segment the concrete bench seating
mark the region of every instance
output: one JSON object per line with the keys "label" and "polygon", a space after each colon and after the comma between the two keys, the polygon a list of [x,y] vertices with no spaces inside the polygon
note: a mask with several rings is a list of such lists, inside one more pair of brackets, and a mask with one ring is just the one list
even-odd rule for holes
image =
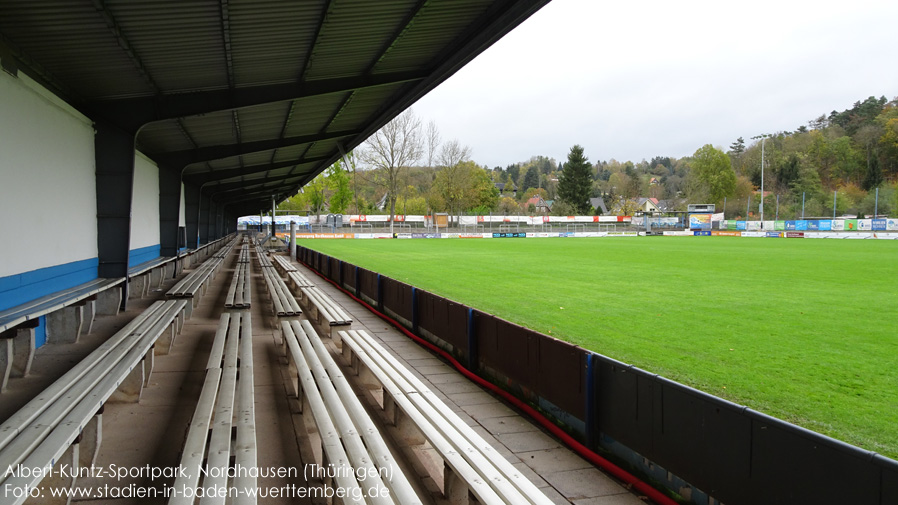
{"label": "concrete bench seating", "polygon": [[[34,469],[69,465],[73,468],[93,465],[102,439],[102,407],[108,402],[138,402],[152,370],[154,347],[161,337],[171,338],[181,327],[182,315],[187,304],[185,300],[157,301],[97,348],[0,425],[0,464],[5,470],[0,475],[0,488],[23,489],[27,486],[70,487],[75,483],[73,477],[55,471],[44,480],[41,474],[8,473],[5,469],[22,467]],[[28,496],[6,496],[2,503],[12,505],[22,503]]]}
{"label": "concrete bench seating", "polygon": [[297,271],[296,267],[292,264],[289,257],[280,255],[273,255],[272,258],[274,267],[282,274],[286,275],[290,272],[294,272]]}
{"label": "concrete bench seating", "polygon": [[302,301],[306,306],[306,310],[307,317],[312,318],[311,313],[315,315],[315,320],[325,332],[331,332],[334,328],[347,329],[352,325],[352,317],[317,286],[299,288],[302,294]]}
{"label": "concrete bench seating", "polygon": [[299,303],[274,268],[262,268],[262,273],[267,285],[269,294],[272,300],[274,314],[279,317],[295,317],[302,314],[302,310]]}
{"label": "concrete bench seating", "polygon": [[270,258],[264,249],[260,246],[256,246],[256,253],[262,268],[273,268],[274,266]]}
{"label": "concrete bench seating", "polygon": [[180,268],[190,268],[192,265],[204,262],[208,257],[212,255],[230,240],[237,237],[234,235],[230,235],[208,243],[200,245],[194,249],[187,249],[178,257],[181,263]]}
{"label": "concrete bench seating", "polygon": [[[434,451],[408,451],[417,455],[438,454],[442,461],[442,483],[443,498],[454,504],[468,504],[472,494],[480,504],[549,504],[553,502],[464,422],[414,375],[365,331],[339,331],[339,342],[342,346],[343,356],[359,374],[360,381],[371,391],[382,390],[381,403],[388,423],[396,427],[399,439],[409,447],[422,445],[425,440]],[[422,467],[433,466],[422,460]],[[440,475],[430,475],[436,481]]]}
{"label": "concrete bench seating", "polygon": [[297,270],[297,271],[290,272],[286,273],[290,283],[290,285],[293,289],[295,294],[301,296],[300,288],[305,287],[310,287],[314,285],[306,276]]}
{"label": "concrete bench seating", "polygon": [[249,309],[251,306],[251,287],[252,283],[251,272],[251,264],[248,262],[238,262],[226,298],[225,307],[231,309]]}
{"label": "concrete bench seating", "polygon": [[188,306],[187,314],[189,318],[193,309],[199,302],[200,296],[205,293],[208,286],[208,282],[213,278],[223,262],[222,258],[212,257],[204,262],[192,271],[166,292],[166,297],[173,298],[189,298],[193,300]]}
{"label": "concrete bench seating", "polygon": [[130,267],[128,271],[129,285],[129,298],[142,298],[148,296],[150,289],[155,288],[157,289],[161,287],[165,279],[174,277],[178,272],[178,263],[176,257],[161,257]]}
{"label": "concrete bench seating", "polygon": [[364,496],[369,498],[343,503],[408,504],[422,503],[387,447],[386,442],[324,345],[308,321],[281,321],[282,339],[289,366],[290,381],[300,409],[305,417],[309,412],[314,420],[320,440],[320,460],[314,462],[321,468],[332,464],[335,468],[332,477],[334,482],[323,482],[328,485],[346,490],[350,496]]}
{"label": "concrete bench seating", "polygon": [[240,239],[236,237],[229,242],[222,244],[212,255],[212,257],[217,259],[224,260],[230,253]]}
{"label": "concrete bench seating", "polygon": [[245,241],[242,245],[240,250],[238,254],[238,258],[237,263],[248,263],[251,261],[249,244]]}
{"label": "concrete bench seating", "polygon": [[10,377],[23,377],[29,374],[36,347],[35,332],[40,317],[46,316],[47,343],[76,343],[81,335],[90,333],[96,315],[117,315],[123,296],[120,286],[125,282],[124,278],[99,278],[94,280],[0,311],[0,392],[6,389]]}
{"label": "concrete bench seating", "polygon": [[[179,475],[174,482],[175,489],[225,488],[228,484],[226,468],[233,465],[247,469],[255,469],[257,462],[257,452],[255,426],[253,367],[252,344],[252,325],[250,312],[239,311],[222,314],[207,364],[204,382],[187,434],[180,462],[185,470],[185,475]],[[256,488],[256,479],[245,472],[237,475],[230,484],[238,489]],[[195,499],[178,494],[170,498],[168,503],[174,505],[192,505]],[[198,470],[205,461],[209,468],[223,469],[223,472],[213,472],[202,481]],[[247,504],[256,503],[251,496],[240,496],[234,503]]]}

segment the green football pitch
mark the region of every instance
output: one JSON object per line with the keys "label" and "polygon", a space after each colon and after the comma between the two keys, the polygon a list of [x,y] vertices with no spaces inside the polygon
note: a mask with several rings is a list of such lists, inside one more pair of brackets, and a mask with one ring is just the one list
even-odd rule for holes
{"label": "green football pitch", "polygon": [[300,244],[512,321],[763,412],[893,458],[898,455],[898,241],[665,237],[631,238],[443,240],[300,240]]}

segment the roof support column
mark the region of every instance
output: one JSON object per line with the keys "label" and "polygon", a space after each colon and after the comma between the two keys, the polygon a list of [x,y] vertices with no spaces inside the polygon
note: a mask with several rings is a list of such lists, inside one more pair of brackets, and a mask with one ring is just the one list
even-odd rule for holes
{"label": "roof support column", "polygon": [[179,239],[178,234],[180,213],[181,179],[179,171],[173,170],[159,165],[159,194],[160,232],[160,254],[164,257],[173,257],[178,255],[179,249]]}
{"label": "roof support column", "polygon": [[135,154],[134,136],[103,121],[98,121],[94,124],[96,129],[95,142],[97,218],[97,236],[99,263],[98,276],[102,278],[126,278],[122,299],[122,309],[126,308],[127,300],[129,257]]}
{"label": "roof support column", "polygon": [[185,205],[186,245],[186,249],[196,249],[198,246],[201,191],[198,187],[188,183],[184,184]]}
{"label": "roof support column", "polygon": [[220,238],[224,236],[224,209],[222,204],[216,204],[216,239]]}
{"label": "roof support column", "polygon": [[210,229],[209,223],[209,219],[211,211],[211,200],[209,196],[204,195],[200,191],[199,206],[199,220],[198,224],[199,232],[199,244],[206,244],[210,242],[210,237],[209,233]]}

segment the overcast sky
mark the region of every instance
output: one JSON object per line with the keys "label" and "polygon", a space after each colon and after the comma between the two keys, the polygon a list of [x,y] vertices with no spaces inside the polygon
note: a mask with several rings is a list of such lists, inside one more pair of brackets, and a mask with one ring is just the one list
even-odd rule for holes
{"label": "overcast sky", "polygon": [[638,161],[658,155],[680,157],[690,155],[705,143],[726,148],[737,138],[795,129],[820,115],[847,108],[869,96],[898,97],[898,1],[831,1],[761,0],[753,2],[703,1],[640,1],[554,0],[413,106],[418,116],[436,122],[444,140],[455,138],[471,147],[476,163],[502,167],[540,154],[563,161],[572,145],[580,143],[591,161],[615,159]]}

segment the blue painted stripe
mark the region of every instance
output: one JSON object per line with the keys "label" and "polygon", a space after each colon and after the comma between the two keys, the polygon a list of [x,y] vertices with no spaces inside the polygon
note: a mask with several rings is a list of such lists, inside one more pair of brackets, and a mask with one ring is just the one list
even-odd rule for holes
{"label": "blue painted stripe", "polygon": [[129,265],[134,266],[152,260],[159,258],[161,255],[161,245],[159,244],[131,250],[129,253]]}
{"label": "blue painted stripe", "polygon": [[88,259],[31,271],[0,278],[0,310],[4,310],[53,293],[79,285],[97,278],[98,258]]}

